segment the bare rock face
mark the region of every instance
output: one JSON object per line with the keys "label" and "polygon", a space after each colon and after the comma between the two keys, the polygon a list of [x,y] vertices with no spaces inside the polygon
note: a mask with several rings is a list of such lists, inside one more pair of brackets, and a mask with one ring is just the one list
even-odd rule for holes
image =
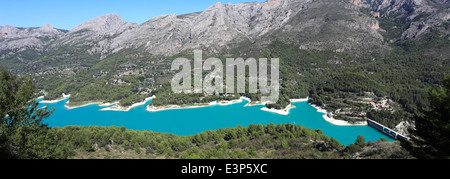
{"label": "bare rock face", "polygon": [[[150,20],[142,24],[134,26],[120,33],[108,43],[103,43],[101,51],[115,53],[123,49],[134,48],[139,48],[155,55],[169,56],[187,50],[197,48],[207,49],[212,53],[227,49],[232,45],[244,41],[256,42],[260,44],[267,44],[275,38],[290,43],[298,44],[309,50],[328,50],[349,51],[370,49],[385,49],[383,43],[384,37],[379,33],[385,31],[380,26],[378,18],[387,14],[401,13],[408,13],[412,8],[421,9],[420,13],[433,11],[422,0],[362,0],[349,2],[337,0],[320,1],[306,0],[269,0],[265,2],[230,4],[217,3],[202,12],[178,16],[174,15],[165,15]],[[371,8],[377,15],[368,16],[360,12],[360,8]]]}
{"label": "bare rock face", "polygon": [[433,28],[438,28],[441,32],[445,34],[449,34],[450,32],[447,28],[440,26],[443,24],[448,22],[450,15],[450,2],[446,0],[354,0],[358,6],[370,9],[379,15],[378,16],[387,18],[392,20],[399,19],[403,19],[403,23],[411,23],[408,29],[402,34],[401,39],[404,40],[413,39],[417,39],[427,33],[431,32]]}
{"label": "bare rock face", "polygon": [[31,31],[31,34],[32,32],[34,36],[52,36],[56,37],[65,34],[60,30],[55,29],[52,25],[48,24],[46,24],[43,26],[38,28]]}
{"label": "bare rock face", "polygon": [[[45,24],[44,26],[36,28],[26,28],[14,27],[9,25],[1,26],[0,29],[0,51],[18,52],[23,51],[28,48],[40,51],[43,50],[44,46],[49,43],[54,39],[58,38],[64,34],[65,32],[61,30],[53,28],[50,24]],[[7,56],[12,55],[7,53],[1,53],[0,58],[3,58]]]}
{"label": "bare rock face", "polygon": [[188,21],[182,19],[178,19],[175,15],[163,15],[150,20],[134,28],[124,32],[119,35],[115,38],[110,41],[112,42],[105,47],[113,53],[125,48],[142,48],[148,52],[154,54],[172,54],[177,52],[181,49],[182,43],[188,36]]}
{"label": "bare rock face", "polygon": [[420,37],[424,34],[431,32],[433,28],[439,29],[441,33],[442,32],[446,34],[450,34],[450,30],[446,27],[444,26],[440,26],[441,24],[446,23],[449,21],[450,17],[450,10],[448,9],[447,9],[443,11],[445,12],[440,12],[436,13],[421,21],[416,22],[412,22],[410,26],[402,35],[402,39],[406,40],[407,39],[415,39]]}
{"label": "bare rock face", "polygon": [[55,50],[61,47],[68,46],[88,46],[90,47],[87,53],[92,55],[95,54],[100,54],[102,59],[106,58],[107,55],[111,54],[111,51],[107,48],[111,43],[111,39],[121,33],[125,31],[133,28],[138,25],[134,23],[124,22],[119,15],[113,14],[109,14],[104,16],[103,16],[92,19],[81,24],[71,30],[52,43],[49,47],[50,50]]}
{"label": "bare rock face", "polygon": [[109,47],[113,53],[125,48],[136,48],[141,47],[152,54],[163,55],[172,55],[188,49],[199,48],[208,48],[217,51],[231,43],[236,43],[245,40],[253,40],[275,29],[279,28],[288,22],[288,19],[299,11],[296,4],[303,4],[309,2],[309,0],[303,1],[280,0],[258,3],[224,4],[217,3],[202,12],[179,16],[175,15],[166,15],[154,18],[132,29],[121,34],[113,40]]}
{"label": "bare rock face", "polygon": [[45,24],[44,26],[36,28],[21,28],[10,26],[11,25],[0,26],[0,31],[1,35],[0,38],[5,39],[23,38],[32,37],[42,37],[47,36],[56,37],[65,33],[61,30],[59,30],[54,28],[49,24]]}
{"label": "bare rock face", "polygon": [[11,38],[16,37],[20,35],[19,32],[20,30],[17,28],[9,25],[5,25],[5,26],[0,27],[0,31],[3,38]]}
{"label": "bare rock face", "polygon": [[107,15],[95,18],[91,20],[85,22],[72,29],[69,33],[75,33],[81,30],[86,30],[93,31],[99,34],[107,34],[112,35],[118,33],[119,33],[124,30],[127,26],[131,25],[131,23],[124,22],[119,15],[113,14],[109,14]]}
{"label": "bare rock face", "polygon": [[288,43],[299,44],[301,50],[317,50],[322,51],[326,50],[340,52],[351,52],[358,53],[361,51],[366,51],[383,50],[387,48],[383,44],[384,37],[379,33],[384,30],[379,27],[379,21],[374,17],[368,16],[359,11],[359,7],[352,2],[348,2],[336,0],[330,0],[328,1],[313,1],[303,4],[298,4],[295,8],[301,10],[297,12],[292,10],[287,12],[290,16],[286,17],[286,24],[280,24],[280,27],[275,30],[268,33],[264,39],[270,39],[269,36],[274,36],[283,41]]}

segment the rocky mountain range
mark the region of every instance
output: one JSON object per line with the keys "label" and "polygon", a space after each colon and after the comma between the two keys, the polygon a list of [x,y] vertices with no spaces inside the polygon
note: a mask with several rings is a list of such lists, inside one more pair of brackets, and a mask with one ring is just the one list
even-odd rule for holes
{"label": "rocky mountain range", "polygon": [[[180,15],[164,15],[151,19],[144,23],[140,24],[124,22],[119,15],[110,14],[87,21],[69,31],[57,29],[48,24],[38,28],[19,28],[6,25],[0,28],[0,60],[14,55],[27,49],[39,51],[50,51],[59,49],[66,46],[89,46],[87,53],[99,55],[101,60],[124,49],[138,49],[155,55],[170,56],[191,49],[202,48],[214,53],[231,48],[244,41],[249,41],[259,44],[266,44],[275,39],[290,43],[299,44],[302,49],[320,50],[351,51],[386,49],[385,41],[415,40],[437,28],[444,34],[449,34],[448,23],[450,16],[449,2],[444,0],[329,0],[325,1],[313,0],[269,0],[265,2],[230,4],[217,3],[202,12]],[[385,30],[380,25],[380,18],[411,24],[406,28],[402,29],[401,36],[389,39],[382,35]]]}
{"label": "rocky mountain range", "polygon": [[[27,48],[30,48],[38,50],[42,50],[47,43],[44,39],[51,38],[56,38],[60,37],[68,31],[53,28],[50,24],[45,24],[44,26],[36,28],[19,28],[7,25],[0,27],[0,33],[1,31],[0,39],[1,43],[0,44],[0,48],[2,52],[0,58],[4,58],[4,57],[19,51],[22,51]],[[6,50],[10,50],[13,51],[9,53],[5,53]]]}

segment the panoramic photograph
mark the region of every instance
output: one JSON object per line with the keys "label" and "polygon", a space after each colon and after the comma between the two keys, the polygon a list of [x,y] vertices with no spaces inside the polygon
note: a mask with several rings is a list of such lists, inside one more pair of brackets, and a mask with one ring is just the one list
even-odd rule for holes
{"label": "panoramic photograph", "polygon": [[[270,173],[271,163],[251,163],[278,159],[450,159],[450,0],[197,0],[193,1],[173,0],[164,1],[148,0],[116,1],[104,0],[88,1],[24,0],[19,3],[15,1],[1,1],[0,13],[0,159],[188,159],[183,165],[173,170],[179,173],[202,173],[210,176],[217,173]],[[194,166],[191,159],[243,159],[248,163],[214,166]]]}

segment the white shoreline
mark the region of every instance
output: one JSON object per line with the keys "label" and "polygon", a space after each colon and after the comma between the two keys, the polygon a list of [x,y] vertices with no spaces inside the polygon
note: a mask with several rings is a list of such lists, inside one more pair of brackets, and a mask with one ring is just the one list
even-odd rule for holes
{"label": "white shoreline", "polygon": [[[366,126],[368,125],[367,122],[360,122],[353,124],[343,120],[338,120],[334,118],[332,113],[330,113],[324,109],[319,106],[313,104],[309,104],[316,109],[317,109],[317,112],[324,113],[324,115],[322,116],[324,120],[334,125],[341,126]],[[330,116],[332,117],[329,117]]]}
{"label": "white shoreline", "polygon": [[294,99],[290,99],[291,103],[294,102],[308,102],[310,98],[308,97],[306,98]]}
{"label": "white shoreline", "polygon": [[266,107],[261,108],[260,110],[274,113],[282,115],[289,115],[290,111],[290,109],[296,108],[296,106],[295,106],[291,104],[289,105],[284,109],[279,110],[277,109],[270,109]]}
{"label": "white shoreline", "polygon": [[184,109],[200,108],[214,106],[214,105],[218,105],[223,106],[230,105],[243,102],[243,100],[252,101],[248,98],[244,97],[240,97],[239,99],[228,101],[216,101],[208,103],[199,104],[183,106],[177,105],[169,105],[156,107],[148,105],[146,110],[149,112],[157,112],[169,110]]}
{"label": "white shoreline", "polygon": [[[38,103],[42,103],[47,104],[57,103],[62,101],[70,97],[71,96],[70,94],[66,95],[63,93],[62,96],[64,97],[54,100],[43,100]],[[44,98],[44,96],[40,96],[40,97],[37,98],[39,99]]]}
{"label": "white shoreline", "polygon": [[[290,111],[290,109],[296,108],[297,107],[291,104],[284,109],[270,109],[266,107],[261,108],[260,110],[268,112],[271,112],[282,115],[289,115]],[[296,102],[305,102],[309,101],[309,97],[305,98],[295,99],[290,99],[290,101],[291,103]],[[260,103],[262,104],[253,104],[256,105],[265,105],[265,103]],[[252,105],[247,105],[250,106]]]}
{"label": "white shoreline", "polygon": [[121,106],[117,103],[104,103],[98,106],[105,106],[116,105],[106,108],[99,110],[101,111],[123,111],[125,112],[131,110],[132,108],[144,105],[149,101],[155,98],[157,96],[154,96],[147,98],[142,102],[137,103],[130,105],[132,106],[126,107]]}
{"label": "white shoreline", "polygon": [[[65,106],[68,110],[84,107],[91,105],[97,105],[100,107],[105,107],[110,106],[112,107],[100,109],[100,111],[128,111],[135,107],[144,105],[150,100],[154,98],[155,96],[147,98],[142,102],[136,103],[128,107],[119,106],[119,102],[111,103],[93,102],[78,106],[72,107],[71,107],[67,105],[71,102],[69,101],[67,102]],[[110,105],[114,105],[116,106],[112,106]]]}
{"label": "white shoreline", "polygon": [[328,111],[327,111],[319,106],[318,106],[314,104],[309,104],[316,109],[317,109],[317,112],[328,114]]}
{"label": "white shoreline", "polygon": [[120,102],[118,100],[117,102],[109,103],[104,103],[98,105],[101,107],[106,107],[114,105],[116,105]]}
{"label": "white shoreline", "polygon": [[[246,97],[241,97],[237,100],[227,101],[215,101],[208,104],[200,104],[183,106],[177,105],[169,105],[157,107],[151,106],[147,106],[147,111],[152,112],[158,112],[168,110],[184,109],[199,108],[212,106],[217,105],[229,105],[243,102],[243,100],[245,100],[249,102],[245,105],[243,107],[253,106],[264,105],[267,103],[263,102],[253,102],[252,104],[252,100]],[[270,112],[282,115],[289,115],[290,109],[296,108],[295,107],[295,106],[291,104],[284,109],[279,110],[275,109],[270,109],[266,107],[261,108],[260,110],[268,112]],[[297,99],[292,99],[291,102],[305,102],[309,100],[309,97],[305,98]]]}
{"label": "white shoreline", "polygon": [[88,106],[93,105],[99,105],[102,103],[100,102],[96,102],[88,103],[83,105],[72,107],[71,107],[67,105],[71,102],[69,101],[68,101],[65,106],[68,110],[79,108]]}

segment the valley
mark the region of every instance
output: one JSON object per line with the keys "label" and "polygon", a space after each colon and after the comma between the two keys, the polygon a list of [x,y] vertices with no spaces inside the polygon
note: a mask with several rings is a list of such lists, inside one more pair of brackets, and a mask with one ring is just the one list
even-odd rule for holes
{"label": "valley", "polygon": [[[0,26],[0,66],[21,77],[30,76],[36,85],[38,92],[37,96],[45,96],[43,100],[53,100],[61,98],[63,94],[71,94],[67,107],[75,107],[89,103],[103,103],[116,104],[123,109],[156,96],[146,108],[160,108],[166,106],[204,104],[219,101],[230,101],[245,97],[255,102],[261,101],[262,93],[250,93],[247,77],[245,92],[237,92],[230,94],[176,94],[171,89],[170,81],[179,71],[171,70],[172,61],[180,57],[189,59],[194,65],[194,50],[203,50],[203,61],[214,56],[226,64],[225,58],[280,58],[280,97],[276,103],[265,105],[269,109],[279,110],[291,105],[290,99],[309,98],[309,103],[322,107],[336,120],[342,120],[350,124],[364,123],[369,118],[383,125],[409,135],[408,128],[414,126],[414,117],[421,109],[429,109],[428,95],[431,89],[443,87],[442,80],[450,71],[450,5],[449,1],[433,0],[269,0],[265,2],[255,2],[232,4],[216,3],[203,11],[180,15],[175,14],[158,16],[140,24],[123,21],[120,15],[109,14],[89,20],[69,30],[58,29],[49,24],[38,27],[26,27]],[[203,71],[201,75],[206,76],[211,71]]]}

